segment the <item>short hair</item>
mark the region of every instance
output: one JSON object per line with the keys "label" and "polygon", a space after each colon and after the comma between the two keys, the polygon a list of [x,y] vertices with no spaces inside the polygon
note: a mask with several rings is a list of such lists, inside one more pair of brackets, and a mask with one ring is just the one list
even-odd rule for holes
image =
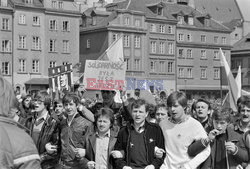
{"label": "short hair", "polygon": [[63,105],[67,103],[70,103],[72,100],[77,106],[80,102],[80,98],[74,93],[68,92],[70,93],[65,94],[62,100]]}
{"label": "short hair", "polygon": [[208,110],[211,110],[211,105],[209,101],[205,99],[201,98],[199,98],[195,103],[194,107],[195,106],[194,108],[196,109],[196,107],[197,103],[202,102],[207,104],[208,106]]}
{"label": "short hair", "polygon": [[242,106],[246,106],[250,108],[250,95],[244,95],[240,97],[237,101],[238,112],[240,113],[242,108],[244,107]]}
{"label": "short hair", "polygon": [[175,105],[176,101],[184,108],[188,107],[187,106],[187,97],[185,93],[180,91],[176,91],[172,93],[171,93],[167,99],[167,106],[169,107],[173,107],[171,106]]}
{"label": "short hair", "polygon": [[99,109],[95,115],[95,117],[94,126],[97,127],[97,123],[98,119],[102,116],[108,117],[109,118],[111,123],[110,128],[112,128],[114,124],[115,119],[113,110],[109,108],[101,108],[100,111]]}
{"label": "short hair", "polygon": [[11,108],[15,107],[16,99],[13,88],[9,82],[5,79],[4,78],[4,77],[0,75],[0,115],[7,117],[13,118],[15,114],[12,114],[10,110],[11,110]]}
{"label": "short hair", "polygon": [[225,109],[215,109],[213,112],[212,116],[212,120],[221,121],[225,121],[229,123],[231,120],[231,114],[230,116],[231,112],[229,111],[232,111],[228,108],[223,108]]}
{"label": "short hair", "polygon": [[145,109],[147,113],[149,108],[149,107],[145,100],[141,99],[137,99],[136,101],[135,99],[131,106],[131,110],[135,109],[133,108],[138,108],[142,106],[143,105],[145,105]]}
{"label": "short hair", "polygon": [[148,106],[148,113],[150,114],[148,114],[150,118],[155,118],[156,110],[156,106],[152,104],[148,104],[147,108]]}
{"label": "short hair", "polygon": [[53,105],[53,109],[54,111],[57,105],[58,104],[62,103],[63,105],[62,99],[56,99],[57,100],[54,100]]}
{"label": "short hair", "polygon": [[156,107],[156,113],[160,108],[164,108],[167,109],[167,108],[166,104],[162,103],[161,104],[157,104]]}
{"label": "short hair", "polygon": [[51,104],[51,99],[48,93],[43,91],[44,92],[37,92],[34,97],[33,99],[35,100],[39,100],[43,101],[46,108],[46,110],[48,110],[49,112]]}

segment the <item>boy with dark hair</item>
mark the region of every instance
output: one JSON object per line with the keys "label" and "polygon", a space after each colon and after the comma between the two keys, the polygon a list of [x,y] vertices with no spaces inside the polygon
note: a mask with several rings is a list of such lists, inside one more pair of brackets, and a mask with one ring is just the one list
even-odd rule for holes
{"label": "boy with dark hair", "polygon": [[193,156],[203,150],[205,146],[211,145],[211,154],[201,168],[203,169],[212,168],[210,169],[234,168],[238,165],[248,160],[248,154],[242,139],[242,135],[236,132],[228,126],[231,119],[229,109],[218,110],[214,110],[212,117],[213,125],[214,129],[210,131],[207,138],[201,140],[194,143],[189,146],[189,155]]}
{"label": "boy with dark hair", "polygon": [[115,145],[115,150],[119,151],[124,152],[124,157],[116,159],[116,169],[159,169],[163,161],[164,157],[160,158],[155,158],[155,148],[157,147],[164,150],[164,141],[163,134],[160,128],[157,124],[149,123],[146,120],[148,113],[148,107],[145,100],[139,99],[134,101],[131,105],[132,109],[131,113],[132,119],[131,123],[128,123],[126,127],[124,127],[119,131],[117,141]]}

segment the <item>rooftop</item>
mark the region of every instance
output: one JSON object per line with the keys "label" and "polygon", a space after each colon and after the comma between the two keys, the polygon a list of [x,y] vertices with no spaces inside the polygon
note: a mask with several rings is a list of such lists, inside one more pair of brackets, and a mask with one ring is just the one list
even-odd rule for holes
{"label": "rooftop", "polygon": [[237,51],[242,51],[249,50],[250,52],[250,33],[248,34],[239,41],[234,44],[233,47],[232,52]]}

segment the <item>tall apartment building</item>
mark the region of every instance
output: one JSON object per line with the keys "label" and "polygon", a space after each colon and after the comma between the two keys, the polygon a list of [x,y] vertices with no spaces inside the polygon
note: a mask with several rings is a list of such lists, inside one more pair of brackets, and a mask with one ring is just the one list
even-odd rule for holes
{"label": "tall apartment building", "polygon": [[223,83],[226,79],[221,79],[220,66],[220,60],[219,49],[221,48],[230,63],[230,52],[231,48],[230,41],[230,36],[231,30],[225,26],[213,20],[209,14],[205,14],[201,13],[193,8],[189,6],[187,2],[181,1],[183,2],[177,2],[177,4],[170,4],[166,6],[166,10],[173,14],[178,20],[177,27],[177,42],[176,46],[177,50],[177,89],[185,91],[190,99],[199,97],[203,96],[215,98],[220,98],[220,87],[222,82],[223,91],[228,89],[225,83]]}
{"label": "tall apartment building", "polygon": [[128,85],[132,88],[140,87],[142,81],[147,80],[149,86],[152,92],[160,88],[170,92],[176,89],[175,78],[175,37],[176,19],[170,16],[169,18],[165,17],[161,11],[163,11],[163,3],[157,4],[148,4],[141,0],[131,0],[108,4],[105,10],[91,9],[87,10],[84,14],[80,36],[80,62],[84,65],[86,59],[96,60],[105,51],[110,44],[116,40],[119,36],[123,36],[124,54],[124,59],[127,69],[126,74]]}
{"label": "tall apartment building", "polygon": [[11,27],[12,32],[10,36],[13,38],[12,51],[13,59],[13,63],[9,65],[9,71],[8,73],[6,63],[2,62],[2,68],[7,71],[2,71],[5,77],[12,76],[12,83],[14,87],[17,87],[24,91],[30,88],[33,90],[45,89],[48,85],[48,68],[69,63],[76,64],[79,60],[79,31],[80,17],[81,15],[78,8],[70,1],[47,0],[43,1],[37,0],[14,0],[14,11],[10,18],[11,20],[13,16],[13,27]]}
{"label": "tall apartment building", "polygon": [[8,1],[6,0],[0,0],[0,45],[0,74],[4,75],[7,80],[11,83],[12,81],[13,80],[11,75],[12,73],[13,65],[12,67],[13,51],[13,27],[12,28],[13,20],[13,11],[12,4],[8,3]]}

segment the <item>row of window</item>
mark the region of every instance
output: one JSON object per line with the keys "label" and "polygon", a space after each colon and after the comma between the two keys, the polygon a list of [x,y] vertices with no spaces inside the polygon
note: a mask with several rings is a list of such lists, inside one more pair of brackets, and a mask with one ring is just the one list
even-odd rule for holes
{"label": "row of window", "polygon": [[[185,41],[185,37],[183,33],[179,33],[178,36],[178,41]],[[207,42],[207,39],[206,35],[201,35],[200,38],[200,42],[205,43]],[[192,40],[192,36],[191,34],[187,34],[186,37],[186,41],[191,42]],[[219,43],[219,38],[218,36],[214,36],[213,41],[216,45],[217,44]],[[227,44],[227,40],[226,37],[221,37],[221,44]]]}
{"label": "row of window", "polygon": [[174,72],[174,62],[170,61],[166,62],[168,61],[156,61],[152,60],[151,62],[150,60],[150,72],[160,72],[167,73],[165,72],[172,73]]}
{"label": "row of window", "polygon": [[[136,27],[141,27],[142,25],[142,20],[138,18],[135,18],[134,20],[134,24],[132,24]],[[129,16],[126,16],[124,19],[124,25],[129,26],[131,25],[131,20]]]}
{"label": "row of window", "polygon": [[[185,69],[185,68],[179,68],[178,73],[178,77],[181,78],[193,78],[193,68],[186,68],[186,71]],[[207,77],[207,68],[201,68],[201,72],[200,76],[201,74],[200,78],[202,79],[206,79]],[[214,79],[219,79],[220,77],[220,69],[218,68],[214,68]],[[186,77],[185,75],[184,71],[185,72],[186,72]]]}
{"label": "row of window", "polygon": [[[182,49],[178,49],[178,52],[179,58],[193,58],[193,54],[192,49],[186,49],[186,53],[185,54],[185,50],[181,48]],[[201,59],[207,59],[207,57],[206,53],[207,53],[205,49],[201,49],[200,52]],[[214,51],[213,59],[220,59],[219,52],[217,49],[216,51]],[[224,50],[223,52],[226,57],[226,53]]]}
{"label": "row of window", "polygon": [[157,25],[152,23],[150,26],[150,32],[155,32],[164,33],[173,34],[174,33],[173,28],[173,26],[171,25],[165,26],[167,25],[161,25],[163,24]]}
{"label": "row of window", "polygon": [[[170,54],[174,54],[174,43],[172,42],[159,42],[159,45],[157,45],[157,41],[151,41],[150,44],[150,52],[152,53],[167,54],[165,53]],[[167,47],[166,45],[167,43]],[[167,52],[166,50],[167,48]]]}

